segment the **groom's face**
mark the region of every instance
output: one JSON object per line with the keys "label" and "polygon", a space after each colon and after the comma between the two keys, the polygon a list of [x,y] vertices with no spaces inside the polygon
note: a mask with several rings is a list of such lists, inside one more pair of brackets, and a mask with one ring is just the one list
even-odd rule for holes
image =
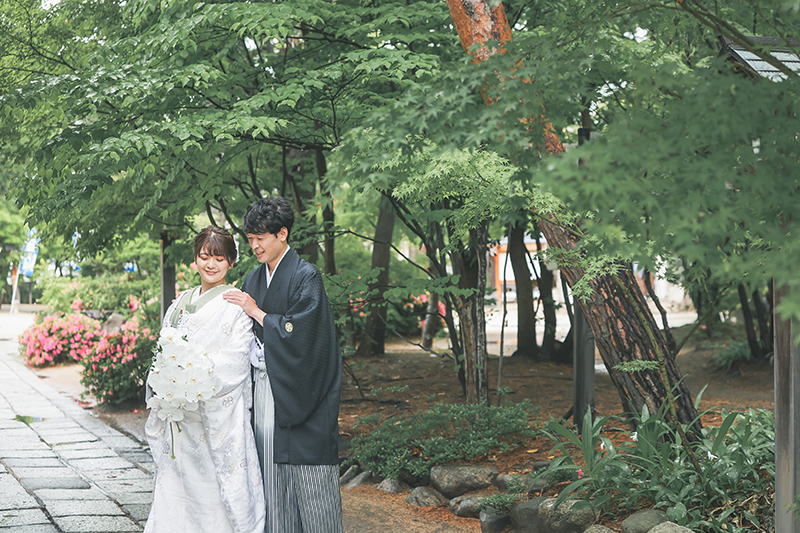
{"label": "groom's face", "polygon": [[266,263],[271,271],[286,249],[288,232],[286,228],[282,227],[277,234],[267,233],[256,234],[252,233],[247,234],[249,243],[257,258],[260,263]]}

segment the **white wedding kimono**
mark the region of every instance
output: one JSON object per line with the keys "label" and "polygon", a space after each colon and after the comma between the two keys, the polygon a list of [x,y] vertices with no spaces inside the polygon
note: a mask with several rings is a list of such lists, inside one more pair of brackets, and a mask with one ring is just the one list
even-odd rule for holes
{"label": "white wedding kimono", "polygon": [[145,429],[156,467],[152,504],[145,532],[192,533],[263,533],[266,510],[262,480],[251,424],[252,389],[249,356],[253,341],[252,321],[239,306],[226,302],[221,294],[233,287],[221,286],[208,290],[200,297],[198,287],[181,295],[168,309],[162,325],[176,327],[183,334],[198,341],[215,362],[215,373],[223,382],[219,393],[209,400],[200,402],[200,407],[195,411],[186,412],[184,420],[170,423],[159,419],[155,408],[149,415]]}

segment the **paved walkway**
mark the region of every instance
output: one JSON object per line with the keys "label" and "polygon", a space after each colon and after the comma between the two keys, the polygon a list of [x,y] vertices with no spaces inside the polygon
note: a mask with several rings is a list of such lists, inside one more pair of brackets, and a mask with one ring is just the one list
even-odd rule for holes
{"label": "paved walkway", "polygon": [[71,398],[55,390],[33,374],[15,355],[18,350],[17,338],[33,321],[32,315],[24,313],[13,315],[3,312],[0,316],[0,533],[7,531],[22,533],[71,533],[96,532],[109,533],[142,531],[151,501],[153,463],[148,448],[105,424],[90,412],[84,410]]}

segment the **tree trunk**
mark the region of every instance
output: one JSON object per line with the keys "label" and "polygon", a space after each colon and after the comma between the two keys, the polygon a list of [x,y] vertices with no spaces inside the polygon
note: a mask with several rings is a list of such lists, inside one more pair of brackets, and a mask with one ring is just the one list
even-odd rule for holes
{"label": "tree trunk", "polygon": [[9,267],[8,263],[4,262],[0,266],[0,280],[2,280],[2,288],[0,288],[0,305],[7,303],[10,299],[10,291],[8,286],[5,280],[7,279],[9,272]]}
{"label": "tree trunk", "polygon": [[385,353],[386,321],[387,313],[386,302],[383,295],[389,283],[389,270],[391,254],[391,245],[395,219],[395,214],[392,204],[386,196],[382,196],[379,208],[378,218],[375,231],[375,241],[373,245],[371,269],[382,268],[374,283],[370,285],[370,293],[377,290],[377,295],[371,300],[367,313],[367,319],[364,331],[364,337],[356,353],[356,357],[364,357],[368,355],[380,355]]}
{"label": "tree trunk", "polygon": [[322,228],[324,243],[323,255],[324,263],[324,271],[328,274],[334,274],[337,272],[335,260],[335,250],[334,246],[335,240],[333,233],[335,225],[334,205],[329,186],[325,177],[327,172],[327,166],[324,152],[320,149],[315,149],[315,157],[320,193],[324,200],[322,212]]}
{"label": "tree trunk", "polygon": [[757,338],[754,326],[753,319],[746,290],[743,284],[739,283],[737,287],[741,305],[746,334],[751,354],[754,359],[759,359],[763,358],[763,354]]}
{"label": "tree trunk", "polygon": [[771,280],[767,292],[767,305],[769,309],[768,321],[769,331],[767,338],[769,342],[769,351],[773,353],[776,349],[775,325],[774,292],[774,280]]}
{"label": "tree trunk", "polygon": [[439,299],[437,293],[431,293],[426,306],[426,313],[422,331],[422,346],[429,349],[432,348],[434,338],[438,330],[442,318],[439,312]]}
{"label": "tree trunk", "polygon": [[544,334],[539,356],[542,360],[547,361],[554,359],[555,353],[556,313],[555,301],[553,297],[553,290],[554,276],[553,272],[548,269],[543,261],[539,262],[541,274],[538,286],[543,309],[544,319]]}
{"label": "tree trunk", "polygon": [[[677,415],[680,423],[689,425],[695,436],[699,435],[701,428],[691,394],[683,381],[673,353],[669,351],[667,344],[629,268],[621,268],[617,275],[634,300],[630,302],[611,275],[598,276],[590,284],[594,292],[586,299],[576,298],[575,303],[580,306],[595,338],[595,343],[613,382],[618,390],[624,411],[640,413],[645,404],[652,414],[663,407],[666,397],[666,391],[658,370],[646,370],[635,372],[626,372],[614,368],[621,363],[632,361],[658,361],[654,350],[659,349],[663,355],[666,363],[670,386],[675,391]],[[541,221],[540,226],[549,246],[566,251],[573,250],[578,240],[564,229],[546,221]],[[562,265],[560,270],[571,287],[586,274],[579,266]],[[648,329],[656,341],[655,347],[649,340]],[[637,307],[644,317],[644,323],[637,315]]]}
{"label": "tree trunk", "polygon": [[489,403],[488,390],[489,385],[488,374],[488,358],[484,301],[486,290],[488,233],[488,220],[483,219],[475,231],[475,242],[474,249],[477,255],[477,291],[475,297],[476,322],[475,327],[476,343],[475,358],[477,399],[478,403]]}
{"label": "tree trunk", "polygon": [[759,337],[765,353],[771,352],[773,343],[769,325],[768,314],[771,312],[767,310],[767,305],[757,289],[752,292],[752,295],[756,318],[757,318]]}
{"label": "tree trunk", "polygon": [[524,242],[525,228],[524,224],[514,223],[509,228],[508,252],[515,280],[517,301],[517,349],[515,353],[521,355],[532,358],[538,356],[538,348],[535,325],[536,319],[533,304],[533,294],[531,278],[531,274],[528,267],[526,246]]}
{"label": "tree trunk", "polygon": [[[544,328],[543,339],[539,355],[540,359],[544,361],[550,361],[555,359],[556,308],[553,296],[554,275],[547,267],[545,262],[539,258],[539,269],[541,274],[537,282],[538,289],[544,317]],[[536,237],[537,250],[541,259],[542,245],[540,237],[541,231],[538,222],[534,222],[534,230]]]}
{"label": "tree trunk", "polygon": [[[503,42],[511,40],[511,29],[505,14],[502,3],[483,0],[447,0],[448,7],[463,48],[465,52],[469,52],[469,48],[475,43],[483,43],[488,40]],[[476,60],[481,61],[489,57],[494,52],[483,47],[476,52]]]}
{"label": "tree trunk", "polygon": [[[463,361],[464,357],[464,350],[461,338],[455,324],[453,313],[455,306],[454,298],[449,294],[443,294],[445,305],[445,321],[447,326],[459,382],[465,397],[468,397],[466,378]],[[435,224],[431,223],[430,232],[424,239],[426,252],[434,272],[439,276],[445,275],[447,271],[447,256],[443,251],[445,247],[444,234],[441,224]]]}
{"label": "tree trunk", "polygon": [[669,350],[674,353],[676,352],[677,345],[668,322],[668,314],[665,308],[661,304],[659,299],[653,287],[649,270],[645,267],[644,272],[644,281],[647,292],[652,301],[654,302],[661,315],[663,327],[662,331],[665,337]]}
{"label": "tree trunk", "polygon": [[453,298],[456,312],[459,318],[459,325],[461,342],[463,349],[463,359],[461,363],[465,378],[465,391],[467,403],[474,404],[479,403],[479,398],[476,367],[476,360],[475,356],[477,339],[474,333],[476,329],[474,311],[474,298],[459,298]]}
{"label": "tree trunk", "polygon": [[[488,240],[488,223],[484,220],[478,229],[470,232],[471,242],[466,248],[451,251],[450,256],[454,274],[459,275],[459,288],[477,290],[469,297],[453,295],[451,297],[458,317],[463,351],[463,362],[462,367],[465,374],[465,390],[467,402],[474,404],[488,401],[487,354],[486,350],[485,319],[482,308],[485,288],[485,277],[486,273],[485,262],[486,245]],[[447,228],[452,242],[456,240],[454,228]],[[481,254],[483,262],[481,266]]]}
{"label": "tree trunk", "polygon": [[284,179],[288,182],[295,205],[295,211],[297,216],[293,230],[293,235],[302,236],[302,244],[298,252],[306,258],[312,264],[316,263],[319,255],[319,246],[316,240],[316,205],[314,201],[316,194],[316,184],[319,180],[314,178],[312,164],[316,164],[316,156],[313,152],[294,149],[286,149],[283,156],[284,172]]}
{"label": "tree trunk", "polygon": [[176,271],[175,266],[167,263],[167,258],[166,249],[175,241],[168,231],[164,230],[161,234],[160,270],[161,282],[161,304],[160,315],[162,319],[165,315],[167,310],[175,298],[176,294],[175,284],[176,280]]}

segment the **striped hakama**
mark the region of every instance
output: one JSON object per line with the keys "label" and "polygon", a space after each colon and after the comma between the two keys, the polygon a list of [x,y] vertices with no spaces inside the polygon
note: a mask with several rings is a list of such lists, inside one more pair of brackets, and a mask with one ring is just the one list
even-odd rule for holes
{"label": "striped hakama", "polygon": [[337,465],[305,465],[275,464],[273,457],[273,444],[275,424],[274,399],[263,359],[254,373],[254,395],[253,410],[255,439],[262,470],[267,511],[265,533],[343,533],[341,503],[338,480],[339,469]]}

